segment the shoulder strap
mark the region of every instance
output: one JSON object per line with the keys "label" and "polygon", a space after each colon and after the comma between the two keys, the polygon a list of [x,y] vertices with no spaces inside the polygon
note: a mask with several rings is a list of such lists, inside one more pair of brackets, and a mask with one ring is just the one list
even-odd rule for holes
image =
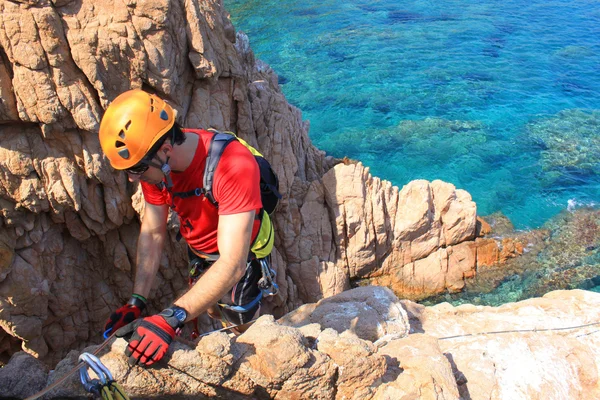
{"label": "shoulder strap", "polygon": [[216,206],[218,206],[218,204],[213,196],[212,189],[214,174],[220,159],[227,145],[237,138],[231,134],[214,131],[215,133],[212,138],[207,156],[203,180],[203,184],[204,194],[209,201]]}

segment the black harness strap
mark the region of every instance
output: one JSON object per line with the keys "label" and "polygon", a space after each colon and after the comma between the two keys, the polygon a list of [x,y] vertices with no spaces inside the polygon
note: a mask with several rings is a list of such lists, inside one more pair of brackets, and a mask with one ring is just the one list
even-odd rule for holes
{"label": "black harness strap", "polygon": [[205,189],[203,188],[197,188],[195,189],[190,191],[184,192],[173,192],[172,195],[174,197],[186,198],[188,197],[205,195]]}
{"label": "black harness strap", "polygon": [[218,204],[213,195],[212,190],[213,180],[215,171],[220,159],[228,144],[237,139],[236,137],[230,134],[220,132],[216,132],[211,141],[206,162],[203,180],[203,193],[210,202],[218,208]]}
{"label": "black harness strap", "polygon": [[172,192],[172,198],[178,197],[183,199],[194,196],[200,196],[204,195],[215,207],[218,207],[218,202],[216,201],[212,192],[212,187],[214,178],[214,174],[223,153],[228,144],[236,140],[235,136],[230,134],[214,131],[215,133],[211,140],[206,160],[205,169],[203,177],[203,187],[184,192]]}

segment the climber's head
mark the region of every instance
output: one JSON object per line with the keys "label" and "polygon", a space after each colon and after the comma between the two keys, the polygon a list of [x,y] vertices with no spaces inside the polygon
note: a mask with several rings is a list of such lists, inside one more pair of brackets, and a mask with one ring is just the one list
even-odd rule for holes
{"label": "climber's head", "polygon": [[175,115],[173,108],[157,96],[135,88],[121,94],[107,108],[100,124],[99,137],[101,146],[112,167],[118,170],[125,170],[134,174],[142,174],[148,167],[157,150],[164,142],[167,136],[174,137],[172,130],[176,128]]}

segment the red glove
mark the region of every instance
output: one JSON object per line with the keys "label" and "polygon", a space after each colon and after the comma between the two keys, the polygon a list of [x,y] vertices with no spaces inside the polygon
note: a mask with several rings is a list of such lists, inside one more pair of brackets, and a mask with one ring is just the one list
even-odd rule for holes
{"label": "red glove", "polygon": [[104,338],[107,339],[112,333],[114,331],[130,323],[139,318],[142,312],[146,308],[145,299],[141,296],[134,294],[128,302],[127,304],[121,307],[111,314],[104,327]]}
{"label": "red glove", "polygon": [[134,365],[139,364],[144,367],[149,366],[160,360],[166,353],[176,333],[176,329],[181,328],[186,317],[181,321],[176,318],[170,308],[158,314],[135,321],[121,328],[116,332],[116,336],[125,338],[129,343],[125,351],[126,356],[129,356],[129,365]]}

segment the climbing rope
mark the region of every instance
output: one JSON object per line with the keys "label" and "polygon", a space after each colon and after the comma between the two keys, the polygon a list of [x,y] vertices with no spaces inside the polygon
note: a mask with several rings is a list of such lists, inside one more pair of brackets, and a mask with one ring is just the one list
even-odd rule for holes
{"label": "climbing rope", "polygon": [[[25,400],[34,400],[44,395],[59,386],[69,377],[79,371],[80,375],[80,379],[86,391],[99,396],[104,400],[129,400],[123,389],[119,384],[115,382],[110,372],[100,361],[97,356],[100,351],[108,345],[115,335],[115,330],[93,353],[82,353],[79,357],[79,363],[66,374],[58,380],[38,393],[26,398]],[[198,338],[204,337],[213,333],[226,331],[244,325],[254,323],[256,318],[244,324],[230,326],[204,333],[199,335]],[[198,342],[188,341],[175,335],[175,340],[194,348]],[[90,367],[99,378],[97,379],[91,379],[87,371]]]}
{"label": "climbing rope", "polygon": [[[570,330],[579,329],[591,326],[600,325],[600,322],[591,323],[582,325],[558,328],[545,328],[537,329],[539,328],[529,329],[524,329],[506,330],[498,331],[482,332],[465,334],[443,337],[438,338],[438,340],[445,340],[458,338],[465,337],[485,335],[499,334],[510,333],[539,332],[555,331]],[[594,333],[592,332],[587,334]]]}
{"label": "climbing rope", "polygon": [[[84,361],[79,360],[81,361],[72,369],[66,374],[58,380],[38,393],[27,398],[24,400],[33,400],[38,398],[42,396],[55,388],[61,384],[69,377],[88,364]],[[116,332],[109,336],[91,355],[95,356],[105,347],[106,347],[111,340],[115,335]]]}

